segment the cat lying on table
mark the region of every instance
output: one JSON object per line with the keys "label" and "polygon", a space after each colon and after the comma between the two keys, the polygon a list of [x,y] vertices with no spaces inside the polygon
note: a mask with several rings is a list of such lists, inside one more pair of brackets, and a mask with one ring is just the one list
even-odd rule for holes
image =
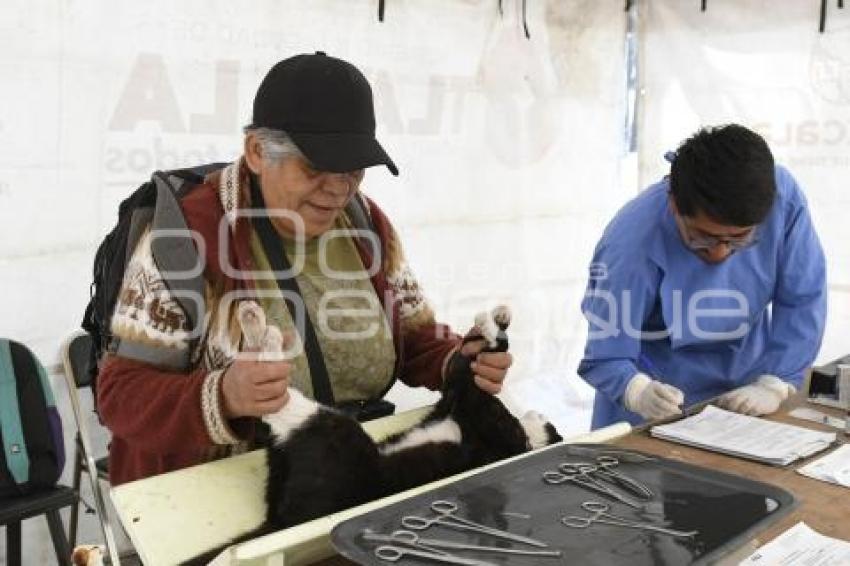
{"label": "cat lying on table", "polygon": [[[447,367],[441,398],[418,425],[378,443],[374,442],[353,418],[309,399],[294,388],[289,389],[289,401],[279,412],[261,418],[271,428],[268,443],[268,479],[266,489],[267,514],[261,526],[189,562],[206,563],[228,546],[493,462],[562,440],[555,429],[540,413],[528,412],[520,419],[515,418],[496,397],[481,390],[474,382],[470,358],[457,353]],[[239,320],[242,327],[244,349],[259,352],[261,357],[280,359],[283,341],[279,328],[267,324],[261,307],[251,300],[239,304]],[[476,316],[476,326],[481,336],[468,336],[465,341],[483,338],[487,343],[484,351],[507,351],[508,345],[506,330],[510,322],[510,313],[504,306]]]}

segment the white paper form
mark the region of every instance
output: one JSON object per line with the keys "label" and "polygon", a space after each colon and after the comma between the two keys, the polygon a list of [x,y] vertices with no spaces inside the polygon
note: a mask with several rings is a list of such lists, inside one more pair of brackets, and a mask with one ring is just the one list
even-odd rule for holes
{"label": "white paper form", "polygon": [[[797,472],[812,478],[846,487],[850,488],[850,444],[845,444],[834,451],[805,466],[798,469]],[[848,509],[850,509],[850,503],[848,503]]]}
{"label": "white paper form", "polygon": [[801,419],[828,425],[843,431],[846,428],[845,419],[835,417],[807,407],[798,407],[789,412],[789,416]]}
{"label": "white paper form", "polygon": [[806,457],[826,448],[836,440],[836,434],[831,432],[825,433],[783,423],[779,423],[726,411],[713,406],[707,406],[699,414],[668,424],[653,427],[650,432],[655,437],[691,445],[736,456],[779,465],[785,465],[799,458]]}
{"label": "white paper form", "polygon": [[850,562],[850,542],[843,541],[825,536],[815,531],[802,521],[769,543],[765,545],[739,564],[739,566],[847,566]]}

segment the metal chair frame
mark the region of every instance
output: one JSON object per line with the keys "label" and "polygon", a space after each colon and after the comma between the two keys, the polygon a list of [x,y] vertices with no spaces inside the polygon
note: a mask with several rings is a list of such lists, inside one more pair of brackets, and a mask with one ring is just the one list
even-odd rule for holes
{"label": "metal chair frame", "polygon": [[[78,388],[90,386],[86,368],[75,367],[71,357],[71,348],[77,340],[91,340],[87,334],[80,331],[71,335],[62,346],[62,356],[65,378],[77,427],[73,476],[73,487],[79,495],[82,472],[85,471],[89,477],[96,510],[104,537],[104,541],[111,565],[120,566],[120,559],[104,497],[100,484],[101,480],[108,481],[108,475],[98,469],[93,453],[86,417],[81,410]],[[79,512],[79,501],[72,507],[70,521],[69,538],[72,547],[75,543]]]}

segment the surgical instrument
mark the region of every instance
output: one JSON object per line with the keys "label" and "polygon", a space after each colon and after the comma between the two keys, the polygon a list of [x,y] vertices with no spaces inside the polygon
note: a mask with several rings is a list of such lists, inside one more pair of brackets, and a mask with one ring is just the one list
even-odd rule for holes
{"label": "surgical instrument", "polygon": [[439,550],[427,551],[398,546],[388,545],[382,545],[375,548],[374,555],[381,560],[392,562],[396,562],[407,556],[446,563],[455,564],[465,566],[497,566],[495,563],[456,556]]}
{"label": "surgical instrument", "polygon": [[591,464],[583,463],[576,464],[570,463],[561,463],[556,471],[549,470],[543,472],[543,480],[552,485],[558,485],[570,482],[621,502],[634,508],[639,509],[643,507],[642,503],[627,495],[605,484],[593,477],[592,473],[597,472],[599,467]]}
{"label": "surgical instrument", "polygon": [[629,520],[609,513],[610,507],[608,504],[596,501],[585,501],[580,505],[583,509],[591,513],[590,517],[568,516],[562,517],[561,522],[568,527],[577,528],[588,528],[594,523],[600,523],[615,526],[648,530],[676,537],[692,537],[700,533],[696,530],[688,531],[682,531],[663,527],[649,523]]}
{"label": "surgical instrument", "polygon": [[469,544],[461,542],[436,539],[424,538],[411,531],[405,530],[397,530],[388,535],[367,531],[362,534],[365,541],[388,543],[395,545],[402,544],[427,550],[438,549],[445,549],[475,551],[528,556],[549,557],[560,557],[563,553],[559,550],[538,550],[498,547]]}
{"label": "surgical instrument", "polygon": [[454,502],[443,500],[438,500],[431,503],[430,507],[437,515],[433,517],[424,517],[409,515],[402,517],[401,522],[402,526],[408,529],[417,531],[427,529],[436,524],[449,528],[477,532],[504,539],[544,548],[549,545],[541,541],[483,525],[464,518],[457,515],[458,506]]}
{"label": "surgical instrument", "polygon": [[596,458],[597,474],[618,484],[639,498],[646,500],[651,500],[654,494],[651,489],[644,484],[614,469],[618,467],[621,462],[616,458],[611,456],[601,455]]}

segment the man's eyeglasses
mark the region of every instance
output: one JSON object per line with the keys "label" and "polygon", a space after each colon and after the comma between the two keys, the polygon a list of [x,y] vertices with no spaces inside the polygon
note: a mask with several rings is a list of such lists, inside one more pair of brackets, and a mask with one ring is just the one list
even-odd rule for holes
{"label": "man's eyeglasses", "polygon": [[676,217],[684,229],[683,233],[686,246],[694,251],[698,251],[712,249],[722,244],[726,245],[730,251],[737,251],[753,246],[758,240],[756,227],[751,228],[745,235],[730,237],[719,237],[697,234],[698,230],[692,227],[687,217],[677,214]]}

